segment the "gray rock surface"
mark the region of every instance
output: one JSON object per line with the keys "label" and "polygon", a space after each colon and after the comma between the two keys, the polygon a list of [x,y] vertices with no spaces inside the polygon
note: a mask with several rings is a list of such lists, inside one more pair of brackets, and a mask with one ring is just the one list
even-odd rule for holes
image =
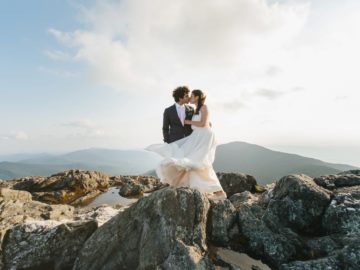
{"label": "gray rock surface", "polygon": [[[271,185],[266,186],[263,193],[257,192],[256,180],[244,174],[218,174],[230,199],[221,201],[208,200],[207,196],[193,189],[164,187],[156,178],[138,177],[109,177],[108,184],[123,187],[126,194],[137,194],[138,190],[151,193],[130,206],[113,208],[105,205],[93,209],[79,208],[63,204],[50,204],[31,200],[40,193],[61,192],[74,192],[65,187],[78,186],[77,180],[63,173],[50,179],[50,183],[36,183],[42,188],[34,190],[29,187],[35,184],[28,180],[1,182],[0,199],[0,238],[4,249],[0,253],[0,269],[42,268],[48,269],[87,269],[242,269],[240,253],[255,258],[250,267],[259,260],[276,269],[342,269],[351,270],[360,269],[360,186],[356,183],[359,171],[348,171],[334,176],[324,176],[317,182],[305,175],[288,175]],[[84,188],[91,192],[101,191],[95,176],[86,177]],[[223,247],[226,253],[221,256],[211,251],[214,246]],[[28,188],[31,192],[10,189],[18,183]],[[89,192],[71,202],[82,202],[91,197]],[[78,180],[83,172],[74,172]],[[61,190],[51,190],[60,186]]]}
{"label": "gray rock surface", "polygon": [[141,199],[135,204],[113,218],[96,231],[85,243],[75,264],[74,269],[154,269],[158,268],[171,269],[213,269],[212,264],[206,254],[207,249],[206,242],[206,229],[207,215],[210,205],[208,199],[202,194],[187,188],[166,188],[155,192],[149,196]]}
{"label": "gray rock surface", "polygon": [[53,221],[30,221],[15,226],[8,230],[3,242],[3,255],[4,269],[22,269],[26,268],[43,269],[67,269],[71,268],[73,264],[78,252],[87,238],[96,230],[97,226],[95,221],[65,223]]}
{"label": "gray rock surface", "polygon": [[248,191],[255,192],[255,187],[257,184],[256,180],[253,176],[241,173],[217,173],[217,175],[222,186],[228,197],[230,197],[236,193],[240,193],[244,191]]}
{"label": "gray rock surface", "polygon": [[11,185],[11,188],[19,190],[24,190],[30,192],[32,195],[34,200],[38,200],[50,204],[71,204],[80,198],[96,190],[105,191],[110,186],[109,181],[109,176],[100,172],[76,170],[71,170],[62,172],[46,177],[39,176],[37,177],[26,177],[9,181],[8,185]]}
{"label": "gray rock surface", "polygon": [[331,190],[336,189],[334,188],[345,187],[356,186],[360,185],[360,170],[351,170],[349,171],[341,172],[337,174],[331,175],[326,175],[314,178],[314,180],[318,185],[328,189]]}
{"label": "gray rock surface", "polygon": [[230,239],[230,234],[233,233],[232,230],[235,230],[235,234],[238,230],[236,221],[237,217],[236,209],[229,200],[224,200],[217,202],[211,202],[211,208],[209,212],[208,233],[208,237],[212,243],[218,246],[228,246]]}
{"label": "gray rock surface", "polygon": [[152,192],[161,188],[168,186],[169,185],[161,183],[159,179],[155,177],[151,176],[115,176],[110,178],[110,182],[112,186],[120,186],[119,194],[125,197],[132,196],[136,196],[143,195],[143,193],[147,193]]}
{"label": "gray rock surface", "polygon": [[269,203],[263,218],[268,225],[275,224],[274,226],[279,226],[276,224],[281,224],[301,233],[310,234],[317,233],[321,228],[321,219],[324,212],[330,203],[331,192],[317,185],[313,180],[313,179],[305,175],[289,175],[280,179],[273,191],[273,196]]}

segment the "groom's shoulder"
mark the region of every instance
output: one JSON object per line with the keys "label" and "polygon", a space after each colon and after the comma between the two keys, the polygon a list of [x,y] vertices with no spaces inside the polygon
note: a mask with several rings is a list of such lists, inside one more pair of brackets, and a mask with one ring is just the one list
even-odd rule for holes
{"label": "groom's shoulder", "polygon": [[175,105],[176,104],[174,104],[170,106],[166,108],[165,108],[164,112],[171,110]]}
{"label": "groom's shoulder", "polygon": [[176,105],[174,104],[170,106],[166,108],[165,107],[165,111],[166,111],[170,110]]}

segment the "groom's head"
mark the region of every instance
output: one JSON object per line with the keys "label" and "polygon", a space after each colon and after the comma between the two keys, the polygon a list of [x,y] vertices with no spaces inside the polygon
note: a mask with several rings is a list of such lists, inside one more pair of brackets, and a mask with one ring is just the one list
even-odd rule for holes
{"label": "groom's head", "polygon": [[179,86],[181,87],[177,87],[173,92],[173,96],[175,101],[176,102],[180,104],[184,104],[189,102],[189,95],[190,91],[188,87],[186,86]]}

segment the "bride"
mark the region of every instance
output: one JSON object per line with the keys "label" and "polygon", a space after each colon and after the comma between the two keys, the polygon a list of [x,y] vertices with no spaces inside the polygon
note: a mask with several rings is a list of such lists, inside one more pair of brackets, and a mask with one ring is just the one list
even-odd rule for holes
{"label": "bride", "polygon": [[185,124],[191,125],[193,132],[188,136],[182,139],[169,143],[149,145],[146,150],[155,152],[162,156],[162,161],[156,169],[156,172],[161,181],[175,187],[188,187],[196,189],[207,194],[209,198],[217,200],[226,198],[226,194],[223,190],[216,174],[212,166],[214,161],[217,142],[209,120],[209,111],[205,101],[206,97],[202,90],[193,90],[190,99],[190,103],[195,104],[196,108],[195,113],[191,120],[185,120]]}

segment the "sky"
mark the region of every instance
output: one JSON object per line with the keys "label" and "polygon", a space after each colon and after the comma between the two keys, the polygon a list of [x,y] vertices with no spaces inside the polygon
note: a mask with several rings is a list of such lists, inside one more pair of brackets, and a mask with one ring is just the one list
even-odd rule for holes
{"label": "sky", "polygon": [[281,0],[201,0],[197,1],[183,0],[126,0],[114,1],[36,0],[32,1],[2,0],[0,4],[0,31],[1,35],[0,66],[0,154],[49,152],[58,153],[94,147],[118,149],[140,149],[162,141],[162,114],[165,108],[173,104],[172,90],[180,85],[187,85],[191,89],[202,89],[206,94],[210,115],[219,143],[241,141],[261,145],[271,149],[304,155],[329,161],[360,166],[360,126],[357,118],[360,114],[360,77],[358,73],[360,62],[360,2],[356,0]]}

